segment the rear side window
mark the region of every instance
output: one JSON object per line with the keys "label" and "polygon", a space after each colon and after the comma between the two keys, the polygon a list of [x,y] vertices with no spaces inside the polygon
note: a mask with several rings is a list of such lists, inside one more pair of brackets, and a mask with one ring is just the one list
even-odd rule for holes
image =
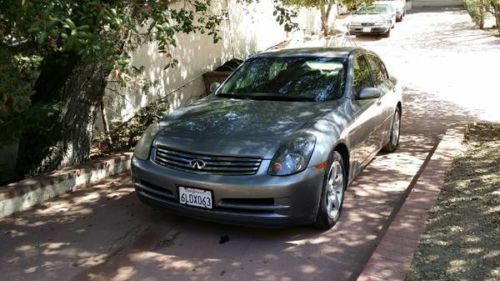
{"label": "rear side window", "polygon": [[357,94],[363,89],[369,87],[374,87],[371,74],[371,70],[369,65],[364,56],[358,56],[354,58],[353,65],[353,93]]}
{"label": "rear side window", "polygon": [[388,75],[384,65],[378,57],[369,54],[368,59],[369,63],[373,73],[373,78],[376,86],[378,86],[385,82],[388,78]]}

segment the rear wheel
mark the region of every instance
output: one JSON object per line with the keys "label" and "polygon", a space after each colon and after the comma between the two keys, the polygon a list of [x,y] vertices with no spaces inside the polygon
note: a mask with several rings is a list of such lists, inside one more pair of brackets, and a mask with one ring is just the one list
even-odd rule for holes
{"label": "rear wheel", "polygon": [[390,138],[390,139],[387,145],[383,147],[382,151],[389,152],[394,152],[397,148],[399,145],[400,136],[401,118],[401,111],[399,107],[397,107],[395,112],[394,115],[391,127]]}
{"label": "rear wheel", "polygon": [[399,22],[403,21],[404,17],[406,14],[406,10],[404,9],[401,15],[399,17],[398,16],[396,20]]}
{"label": "rear wheel", "polygon": [[347,175],[343,159],[341,155],[338,151],[334,151],[331,157],[329,168],[326,171],[325,179],[323,185],[319,208],[315,224],[316,227],[325,230],[332,228],[339,219],[342,209],[344,197],[344,193],[347,185]]}

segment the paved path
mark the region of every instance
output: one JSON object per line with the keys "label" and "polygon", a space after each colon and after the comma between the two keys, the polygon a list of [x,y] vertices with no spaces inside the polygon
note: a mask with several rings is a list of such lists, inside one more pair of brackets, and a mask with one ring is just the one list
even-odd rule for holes
{"label": "paved path", "polygon": [[[463,12],[452,11],[448,13],[423,12],[408,15],[404,22],[396,27],[390,39],[361,38],[359,42],[378,51],[388,63],[391,71],[397,72],[408,87],[406,93],[401,147],[397,153],[378,156],[348,190],[345,201],[345,209],[341,221],[330,231],[322,232],[306,227],[299,227],[280,230],[265,230],[214,224],[158,212],[140,204],[136,198],[127,175],[113,177],[86,190],[64,195],[29,211],[0,221],[0,271],[4,280],[260,280],[344,280],[355,279],[372,252],[392,212],[435,144],[439,134],[443,133],[450,122],[470,120],[474,107],[467,108],[455,100],[453,94],[460,87],[451,83],[441,87],[438,81],[428,84],[426,78],[433,78],[437,74],[447,73],[443,81],[451,82],[461,72],[455,69],[459,63],[448,64],[442,60],[461,61],[465,57],[454,38],[463,34],[482,37],[482,32],[471,29]],[[481,42],[491,40],[485,37],[482,41],[466,41],[484,49],[482,57],[498,56],[498,48]],[[469,85],[461,75],[456,81],[465,87]],[[470,73],[474,72],[467,61],[461,65]],[[220,244],[220,240],[225,234],[230,241]],[[441,27],[447,19],[453,23]],[[474,53],[464,47],[469,57]]]}
{"label": "paved path", "polygon": [[[377,52],[387,64],[390,72],[396,74],[411,91],[407,93],[406,97],[410,101],[419,100],[412,109],[418,113],[425,111],[433,117],[438,117],[442,120],[457,120],[464,112],[481,119],[500,122],[500,111],[497,107],[500,103],[500,91],[498,87],[500,58],[500,38],[491,36],[489,32],[479,30],[474,27],[466,11],[454,8],[440,10],[424,9],[414,10],[400,23],[393,30],[389,39],[378,39],[374,37],[363,37],[355,40],[357,45],[371,49]],[[430,93],[420,96],[416,91]]]}

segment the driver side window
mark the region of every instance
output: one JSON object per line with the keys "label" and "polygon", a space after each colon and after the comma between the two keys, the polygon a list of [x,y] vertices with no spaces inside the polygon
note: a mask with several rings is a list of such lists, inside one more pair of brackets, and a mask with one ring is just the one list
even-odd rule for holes
{"label": "driver side window", "polygon": [[369,61],[371,68],[373,71],[374,76],[373,76],[375,84],[377,87],[384,83],[388,78],[388,76],[385,68],[382,62],[376,57],[370,54],[367,58]]}
{"label": "driver side window", "polygon": [[369,65],[364,56],[361,55],[354,58],[353,65],[353,91],[356,96],[363,89],[369,87],[374,87],[371,74],[371,70]]}

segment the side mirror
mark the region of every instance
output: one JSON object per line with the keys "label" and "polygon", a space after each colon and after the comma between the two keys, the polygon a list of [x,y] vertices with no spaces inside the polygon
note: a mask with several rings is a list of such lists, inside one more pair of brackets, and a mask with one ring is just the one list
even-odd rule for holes
{"label": "side mirror", "polygon": [[361,90],[358,95],[358,99],[360,100],[373,99],[380,98],[382,95],[381,89],[369,87]]}
{"label": "side mirror", "polygon": [[219,82],[212,82],[210,85],[210,93],[214,94],[218,89],[221,85]]}

